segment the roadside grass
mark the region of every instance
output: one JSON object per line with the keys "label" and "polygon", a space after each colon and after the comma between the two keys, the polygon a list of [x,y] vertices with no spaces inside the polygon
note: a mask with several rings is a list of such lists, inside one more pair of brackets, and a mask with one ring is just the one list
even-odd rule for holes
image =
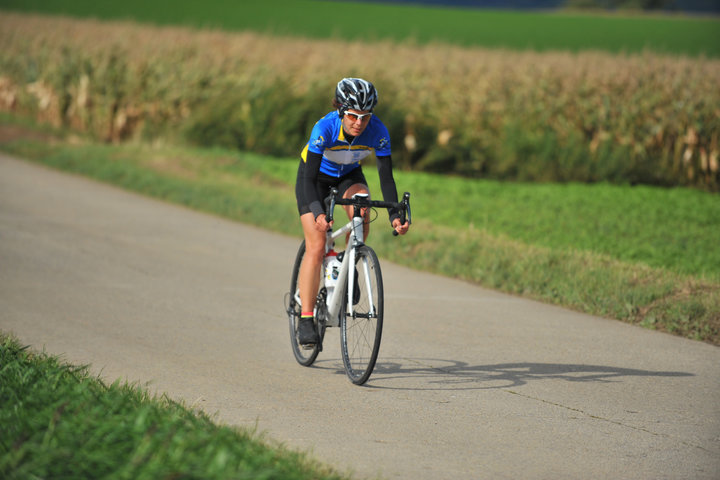
{"label": "roadside grass", "polygon": [[422,211],[433,211],[433,223],[459,229],[483,230],[493,235],[504,235],[527,244],[560,251],[568,249],[592,252],[609,256],[620,261],[642,263],[655,268],[661,268],[720,281],[720,251],[714,238],[720,230],[720,199],[718,195],[687,188],[662,188],[640,185],[636,186],[607,184],[498,182],[450,177],[439,179],[434,175],[415,174],[403,178],[404,187],[423,193],[417,197],[417,208]]}
{"label": "roadside grass", "polygon": [[24,348],[13,338],[0,334],[0,477],[7,480],[22,480],[36,478],[61,479],[108,478],[135,480],[179,479],[298,479],[337,479],[346,478],[302,454],[272,443],[254,432],[215,424],[209,416],[163,396],[153,396],[137,385],[115,382],[110,385],[88,374],[87,368],[67,365],[58,358]]}
{"label": "roadside grass", "polygon": [[[230,31],[246,31],[313,38],[360,38],[371,41],[388,40],[393,42],[444,43],[464,46],[544,51],[553,50],[599,50],[621,53],[650,51],[694,56],[703,55],[714,57],[720,56],[720,20],[714,17],[698,17],[674,15],[582,14],[567,12],[531,12],[450,7],[308,0],[266,0],[262,2],[236,2],[231,6],[223,0],[206,0],[201,3],[190,0],[175,0],[171,9],[160,3],[132,0],[120,2],[100,2],[85,0],[59,2],[52,0],[0,0],[0,9],[112,20],[132,20],[159,25],[181,25],[203,28],[218,28]],[[339,19],[357,18],[359,11],[362,18],[372,18],[371,22],[347,22]]]}
{"label": "roadside grass", "polygon": [[[372,244],[380,256],[403,265],[470,281],[487,287],[634,324],[720,345],[720,259],[716,239],[720,218],[717,195],[686,189],[598,185],[525,184],[465,179],[397,171],[396,178],[400,192],[410,190],[415,224],[410,234],[400,240],[389,235],[384,212],[373,225]],[[140,144],[110,145],[79,141],[38,141],[31,138],[1,141],[0,149],[56,168],[79,173],[138,192],[289,235],[300,236],[293,190],[297,161],[220,149],[201,149]],[[372,191],[379,192],[376,176],[368,166],[367,176]]]}

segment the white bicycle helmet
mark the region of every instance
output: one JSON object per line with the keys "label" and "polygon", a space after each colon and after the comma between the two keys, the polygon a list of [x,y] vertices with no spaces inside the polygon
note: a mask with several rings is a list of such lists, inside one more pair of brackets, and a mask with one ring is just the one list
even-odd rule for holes
{"label": "white bicycle helmet", "polygon": [[337,113],[342,117],[348,109],[364,111],[372,111],[376,105],[378,100],[378,94],[373,84],[363,79],[357,78],[343,78],[337,85],[335,95],[336,104],[340,106]]}

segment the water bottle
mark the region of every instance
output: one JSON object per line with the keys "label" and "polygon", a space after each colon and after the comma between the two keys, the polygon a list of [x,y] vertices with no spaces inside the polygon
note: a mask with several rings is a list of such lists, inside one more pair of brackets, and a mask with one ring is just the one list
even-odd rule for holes
{"label": "water bottle", "polygon": [[341,265],[337,258],[337,253],[331,248],[324,258],[324,283],[326,288],[328,304],[331,298],[337,283]]}

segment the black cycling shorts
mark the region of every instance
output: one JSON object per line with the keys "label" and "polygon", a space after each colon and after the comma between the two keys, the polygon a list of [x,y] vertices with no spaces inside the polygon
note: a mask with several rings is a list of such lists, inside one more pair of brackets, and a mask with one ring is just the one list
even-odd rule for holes
{"label": "black cycling shorts", "polygon": [[[340,198],[352,185],[359,184],[367,186],[367,182],[360,166],[342,177],[331,177],[319,171],[315,187],[317,194],[317,198],[322,202],[330,193],[331,188],[337,187]],[[304,175],[305,162],[300,161],[296,182],[295,190],[298,210],[301,216],[312,211],[309,209],[310,200],[305,199],[305,194],[302,187],[302,179]]]}

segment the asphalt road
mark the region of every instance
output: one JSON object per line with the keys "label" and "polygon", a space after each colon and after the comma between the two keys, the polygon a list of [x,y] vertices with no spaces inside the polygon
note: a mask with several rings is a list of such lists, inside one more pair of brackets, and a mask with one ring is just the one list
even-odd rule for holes
{"label": "asphalt road", "polygon": [[343,373],[337,330],[328,331],[326,349],[312,369],[298,366],[291,352],[283,302],[298,240],[181,208],[0,155],[0,330],[16,334],[22,343],[57,354],[70,363],[92,364],[92,371],[109,380],[135,381],[216,415],[219,422],[255,428],[289,447],[310,451],[314,457],[361,478],[418,479],[720,479],[720,348],[498,293],[460,282],[382,263],[386,293],[386,322],[377,369],[365,387],[352,386]]}

